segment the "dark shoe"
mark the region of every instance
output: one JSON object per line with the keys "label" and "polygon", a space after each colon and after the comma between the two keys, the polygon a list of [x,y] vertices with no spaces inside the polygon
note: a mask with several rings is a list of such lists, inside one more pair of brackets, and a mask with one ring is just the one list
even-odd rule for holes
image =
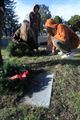
{"label": "dark shoe", "polygon": [[54,54],[51,52],[46,52],[47,57],[48,56],[52,56]]}

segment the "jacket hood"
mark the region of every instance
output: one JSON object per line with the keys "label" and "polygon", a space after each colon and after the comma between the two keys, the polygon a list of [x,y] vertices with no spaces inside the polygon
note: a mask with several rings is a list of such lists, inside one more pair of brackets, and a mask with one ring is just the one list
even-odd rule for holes
{"label": "jacket hood", "polygon": [[53,19],[47,19],[47,21],[45,23],[45,27],[56,28],[56,27],[58,24],[59,23],[55,23],[57,22]]}

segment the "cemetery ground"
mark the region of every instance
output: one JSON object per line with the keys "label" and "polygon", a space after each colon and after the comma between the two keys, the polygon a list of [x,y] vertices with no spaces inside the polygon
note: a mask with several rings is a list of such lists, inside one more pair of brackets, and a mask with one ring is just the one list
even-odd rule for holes
{"label": "cemetery ground", "polygon": [[[3,57],[4,61],[4,73],[1,72],[0,75],[0,120],[80,120],[80,53],[78,53],[76,57],[71,59],[61,59],[59,55],[56,55],[48,56],[43,53],[40,51],[44,51],[40,47],[39,51],[42,53],[37,55],[31,56],[26,55],[21,57],[22,56],[18,57],[16,56],[14,57],[9,55],[9,52],[5,49],[2,50]],[[20,83],[14,84],[12,85],[11,81],[8,80],[8,76],[5,75],[6,69],[10,70],[12,66],[17,66],[21,69],[32,69],[32,71],[41,72],[39,71],[54,73],[55,77],[53,81],[52,91],[51,98],[51,103],[49,108],[35,107],[33,107],[29,105],[25,105],[20,103],[20,99],[23,97],[24,93],[23,85]],[[34,75],[36,75],[35,72]]]}

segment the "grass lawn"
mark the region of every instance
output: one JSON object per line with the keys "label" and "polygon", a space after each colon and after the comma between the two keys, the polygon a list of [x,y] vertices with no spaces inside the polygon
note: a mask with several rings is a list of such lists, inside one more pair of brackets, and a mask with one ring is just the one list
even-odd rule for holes
{"label": "grass lawn", "polygon": [[[16,91],[12,93],[11,91],[7,91],[7,86],[5,89],[3,82],[0,86],[0,120],[80,120],[80,56],[79,52],[78,54],[75,58],[66,60],[68,59],[62,60],[59,55],[49,56],[43,55],[29,56],[17,57],[13,57],[9,56],[9,53],[4,49],[2,52],[4,60],[4,64],[8,63],[12,65],[25,66],[34,70],[43,70],[46,72],[51,72],[55,74],[55,79],[53,83],[53,87],[51,99],[51,105],[49,109],[41,108],[36,108],[31,106],[20,104],[18,101],[19,96],[20,96],[22,91]],[[1,76],[1,80],[5,79],[6,81],[6,78]]]}

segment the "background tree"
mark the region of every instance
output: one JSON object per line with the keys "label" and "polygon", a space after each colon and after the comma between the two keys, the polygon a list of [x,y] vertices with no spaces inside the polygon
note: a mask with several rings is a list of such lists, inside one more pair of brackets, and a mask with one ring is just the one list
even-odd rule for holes
{"label": "background tree", "polygon": [[68,25],[75,31],[80,31],[80,16],[78,15],[74,15],[74,17],[73,15],[69,21],[68,19]]}
{"label": "background tree", "polygon": [[40,6],[40,10],[39,10],[41,17],[41,29],[40,27],[41,34],[46,33],[46,30],[44,30],[44,25],[47,19],[51,18],[51,12],[49,11],[49,7],[43,4],[41,5]]}
{"label": "background tree", "polygon": [[18,17],[15,13],[15,6],[16,2],[13,1],[15,0],[5,0],[5,33],[7,33],[8,32],[11,36],[12,32],[13,34],[14,32],[17,28],[18,24]]}
{"label": "background tree", "polygon": [[40,10],[39,10],[41,17],[43,25],[47,19],[50,18],[51,18],[51,12],[49,11],[49,7],[43,4],[44,5],[40,5]]}
{"label": "background tree", "polygon": [[62,23],[64,21],[60,18],[62,17],[56,16],[55,15],[54,20],[58,23]]}

